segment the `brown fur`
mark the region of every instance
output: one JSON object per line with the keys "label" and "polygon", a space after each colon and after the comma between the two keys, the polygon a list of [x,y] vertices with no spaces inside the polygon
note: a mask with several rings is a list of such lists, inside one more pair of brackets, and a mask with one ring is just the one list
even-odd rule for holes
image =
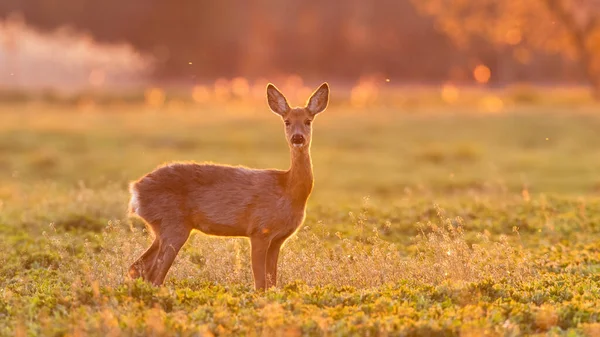
{"label": "brown fur", "polygon": [[[310,98],[305,108],[290,108],[284,96],[271,84],[267,87],[268,103],[272,110],[284,119],[286,136],[291,152],[291,165],[288,171],[253,169],[244,167],[186,162],[171,163],[160,167],[130,185],[131,194],[130,211],[145,220],[156,236],[152,246],[130,267],[130,275],[134,278],[140,277],[157,285],[161,285],[178,252],[187,240],[191,231],[195,229],[210,235],[250,238],[252,249],[252,266],[256,289],[262,289],[276,285],[277,262],[280,249],[286,239],[294,233],[304,220],[306,203],[313,189],[313,175],[310,155],[311,129],[310,123],[316,114],[324,110],[328,103],[329,87],[325,82]],[[293,146],[297,139],[305,140],[302,146]]]}

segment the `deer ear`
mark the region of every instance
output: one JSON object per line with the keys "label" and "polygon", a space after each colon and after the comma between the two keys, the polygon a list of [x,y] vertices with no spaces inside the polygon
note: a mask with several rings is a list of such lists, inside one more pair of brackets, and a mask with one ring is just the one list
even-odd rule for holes
{"label": "deer ear", "polygon": [[325,82],[312,94],[307,103],[307,108],[312,115],[315,115],[323,111],[327,108],[329,99],[329,86],[327,82]]}
{"label": "deer ear", "polygon": [[269,83],[267,86],[267,100],[270,108],[273,112],[282,116],[286,114],[290,109],[290,107],[285,97],[273,84]]}

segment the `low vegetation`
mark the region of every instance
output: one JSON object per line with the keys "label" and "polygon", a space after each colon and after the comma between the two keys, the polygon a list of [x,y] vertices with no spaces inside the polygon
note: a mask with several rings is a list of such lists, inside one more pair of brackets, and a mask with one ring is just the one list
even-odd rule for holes
{"label": "low vegetation", "polygon": [[126,278],[129,265],[153,240],[142,222],[126,217],[127,183],[166,160],[203,160],[260,167],[287,167],[289,159],[279,120],[263,106],[203,107],[183,104],[176,109],[153,110],[139,105],[101,106],[92,111],[80,111],[63,106],[19,104],[0,108],[0,258],[0,335],[92,336],[226,336],[249,335],[282,336],[318,335],[421,336],[596,336],[600,334],[600,160],[600,118],[597,106],[586,104],[574,109],[533,105],[506,107],[492,115],[477,108],[374,107],[360,109],[334,105],[315,122],[313,157],[316,181],[305,224],[281,253],[279,287],[262,293],[253,291],[248,242],[243,239],[223,239],[194,233],[176,260],[163,288]]}

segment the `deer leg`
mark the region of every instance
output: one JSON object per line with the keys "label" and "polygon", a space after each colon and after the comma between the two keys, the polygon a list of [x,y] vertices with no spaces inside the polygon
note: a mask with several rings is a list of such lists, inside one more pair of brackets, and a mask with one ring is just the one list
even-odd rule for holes
{"label": "deer leg", "polygon": [[269,244],[269,241],[262,237],[251,237],[252,263],[252,267],[256,290],[264,290],[266,286],[266,257]]}
{"label": "deer leg", "polygon": [[285,238],[276,238],[271,241],[267,252],[266,265],[266,272],[267,288],[275,287],[277,282],[277,264],[281,246],[285,242]]}
{"label": "deer leg", "polygon": [[178,253],[189,237],[190,231],[184,231],[186,232],[173,233],[160,239],[159,248],[148,279],[155,285],[162,285],[166,276]]}
{"label": "deer leg", "polygon": [[132,264],[129,270],[129,274],[131,278],[136,279],[140,277],[147,279],[148,274],[150,270],[155,259],[155,256],[158,251],[159,245],[159,239],[157,235],[150,247]]}

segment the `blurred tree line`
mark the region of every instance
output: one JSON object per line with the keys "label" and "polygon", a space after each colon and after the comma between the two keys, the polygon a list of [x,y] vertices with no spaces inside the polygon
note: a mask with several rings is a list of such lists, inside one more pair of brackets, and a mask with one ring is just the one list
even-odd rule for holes
{"label": "blurred tree line", "polygon": [[251,78],[296,73],[307,79],[354,80],[364,75],[379,74],[396,82],[431,82],[450,81],[461,83],[473,82],[473,69],[483,63],[491,72],[490,84],[502,84],[522,81],[541,82],[580,83],[584,78],[599,87],[597,57],[599,49],[596,0],[355,0],[333,1],[311,0],[170,0],[1,0],[0,5],[0,19],[18,11],[27,23],[41,30],[51,30],[67,25],[89,33],[101,42],[127,42],[153,56],[156,63],[155,74],[157,79],[195,81],[220,77],[245,76]]}
{"label": "blurred tree line", "polygon": [[[469,49],[469,45],[479,45],[483,40],[500,55],[510,55],[524,63],[538,62],[532,55],[533,51],[543,52],[561,56],[565,59],[577,62],[580,70],[594,89],[595,96],[600,99],[600,0],[479,0],[475,1],[461,0],[412,0],[416,7],[423,13],[435,18],[438,25],[457,45]],[[550,67],[547,71],[553,71]]]}

